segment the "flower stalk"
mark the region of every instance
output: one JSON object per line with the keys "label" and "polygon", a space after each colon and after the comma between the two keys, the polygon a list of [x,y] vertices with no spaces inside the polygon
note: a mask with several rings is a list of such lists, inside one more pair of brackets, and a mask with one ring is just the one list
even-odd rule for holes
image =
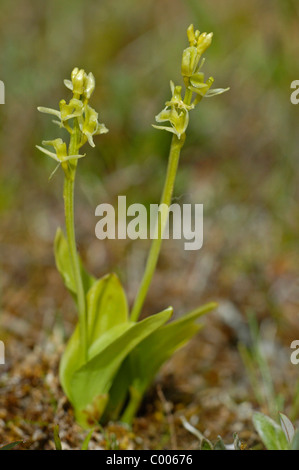
{"label": "flower stalk", "polygon": [[[185,87],[184,99],[182,99],[182,86],[175,86],[171,80],[170,85],[172,95],[171,100],[166,102],[165,107],[155,118],[158,123],[170,122],[170,126],[164,126],[152,125],[157,129],[165,130],[173,134],[170,149],[166,177],[160,203],[160,206],[167,207],[167,210],[162,210],[158,216],[157,222],[158,226],[157,238],[153,240],[147,260],[144,273],[131,312],[131,321],[137,321],[141,313],[143,305],[153,277],[158,260],[163,238],[163,234],[167,224],[169,212],[180,156],[186,137],[186,132],[189,122],[189,112],[205,97],[213,96],[223,93],[229,89],[218,89],[210,90],[214,81],[213,77],[208,78],[205,83],[204,75],[200,70],[204,63],[204,59],[200,60],[203,53],[211,45],[213,33],[204,33],[200,34],[199,30],[194,31],[193,25],[190,25],[187,31],[187,35],[189,42],[189,47],[183,51],[181,71]],[[192,100],[195,93],[194,101]]]}
{"label": "flower stalk", "polygon": [[[131,312],[131,321],[137,321],[141,312],[158,260],[162,242],[162,236],[166,226],[168,217],[168,211],[162,211],[161,214],[157,221],[158,225],[158,234],[157,238],[153,240],[149,253],[144,273],[136,299]],[[180,156],[180,153],[184,143],[184,137],[179,139],[177,135],[173,135],[170,149],[167,172],[163,191],[161,199],[161,204],[164,204],[169,207],[171,202]]]}
{"label": "flower stalk", "polygon": [[68,150],[67,149],[67,144],[60,138],[49,141],[43,141],[44,146],[45,145],[54,147],[55,152],[51,152],[43,147],[37,146],[40,151],[58,162],[58,165],[51,176],[53,175],[57,168],[61,165],[64,172],[64,188],[63,193],[65,213],[65,220],[67,239],[67,243],[73,276],[75,284],[78,308],[80,343],[82,351],[82,356],[86,362],[88,358],[87,313],[86,300],[82,278],[79,258],[76,245],[74,221],[74,191],[76,171],[79,158],[86,156],[80,153],[80,148],[87,142],[94,147],[93,136],[108,132],[104,124],[98,123],[98,114],[88,103],[95,86],[95,81],[92,73],[87,75],[83,69],[74,68],[71,75],[71,80],[64,80],[65,85],[73,92],[73,96],[67,105],[65,100],[59,101],[59,111],[54,109],[39,107],[38,110],[43,113],[53,115],[60,120],[55,120],[54,123],[67,130],[70,135]]}
{"label": "flower stalk", "polygon": [[[77,160],[71,160],[65,172],[63,198],[64,198],[65,218],[66,231],[70,257],[76,286],[78,307],[79,327],[82,351],[85,361],[87,361],[88,355],[87,328],[86,302],[78,255],[76,245],[74,218],[74,189],[77,164]],[[71,135],[69,147],[69,155],[76,154],[79,150],[79,145],[80,133],[78,124],[75,119],[73,131]]]}

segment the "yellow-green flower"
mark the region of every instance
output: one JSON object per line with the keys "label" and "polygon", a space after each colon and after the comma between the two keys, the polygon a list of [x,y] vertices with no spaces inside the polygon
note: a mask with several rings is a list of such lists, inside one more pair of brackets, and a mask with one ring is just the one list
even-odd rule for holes
{"label": "yellow-green flower", "polygon": [[187,30],[187,35],[190,46],[183,51],[181,70],[185,85],[191,91],[197,94],[194,104],[196,104],[200,101],[202,97],[211,97],[223,93],[230,88],[223,89],[219,88],[220,89],[209,90],[214,81],[214,77],[210,77],[205,83],[204,74],[200,71],[204,63],[204,59],[201,60],[202,55],[212,43],[213,33],[202,33],[198,30],[194,31],[192,23]]}
{"label": "yellow-green flower", "polygon": [[189,121],[189,110],[193,109],[194,105],[186,105],[182,99],[181,92],[183,87],[179,86],[175,86],[171,80],[170,85],[172,96],[171,100],[165,103],[166,107],[155,117],[156,122],[160,123],[168,121],[170,122],[171,126],[159,126],[153,125],[155,128],[168,131],[177,135],[178,138],[180,139],[185,132],[187,128]]}
{"label": "yellow-green flower", "polygon": [[89,100],[94,90],[95,86],[95,79],[92,73],[90,72],[87,76],[86,74],[84,85],[84,91],[83,93],[85,97]]}
{"label": "yellow-green flower", "polygon": [[79,70],[78,67],[73,69],[71,76],[71,80],[64,80],[64,83],[67,88],[71,90],[76,97],[82,95],[88,100],[89,100],[94,90],[95,86],[95,79],[92,73],[87,74],[83,69]]}
{"label": "yellow-green flower", "polygon": [[63,163],[73,159],[76,159],[84,157],[86,155],[68,155],[67,152],[67,148],[66,144],[61,138],[57,138],[57,139],[42,142],[43,145],[52,146],[54,147],[55,153],[48,150],[40,146],[36,146],[39,150],[56,161],[60,163]]}
{"label": "yellow-green flower", "polygon": [[71,134],[71,142],[76,142],[76,146],[70,144],[69,148],[76,148],[72,151],[73,155],[68,155],[66,142],[59,138],[49,141],[44,141],[42,145],[50,145],[54,147],[55,152],[51,152],[43,147],[37,146],[38,149],[51,158],[62,164],[63,167],[66,172],[70,169],[66,162],[85,156],[79,154],[79,149],[88,141],[91,146],[95,146],[93,139],[95,135],[107,133],[109,131],[104,124],[98,122],[98,114],[93,108],[89,106],[88,102],[95,88],[95,79],[92,73],[86,74],[85,70],[75,67],[71,74],[71,80],[64,80],[65,85],[74,93],[68,104],[63,98],[59,103],[59,110],[43,107],[37,107],[40,112],[52,115],[59,119],[53,122],[66,129]]}
{"label": "yellow-green flower", "polygon": [[79,126],[82,133],[86,138],[91,146],[94,147],[95,145],[93,139],[94,135],[104,134],[108,132],[108,130],[105,125],[98,122],[98,114],[93,108],[86,104],[84,112],[84,119],[79,121]]}
{"label": "yellow-green flower", "polygon": [[75,98],[72,98],[68,104],[66,102],[64,99],[59,102],[60,111],[54,109],[42,107],[38,107],[38,110],[43,113],[53,115],[59,118],[60,122],[54,121],[63,127],[64,123],[72,118],[81,116],[83,112],[83,105],[82,101]]}

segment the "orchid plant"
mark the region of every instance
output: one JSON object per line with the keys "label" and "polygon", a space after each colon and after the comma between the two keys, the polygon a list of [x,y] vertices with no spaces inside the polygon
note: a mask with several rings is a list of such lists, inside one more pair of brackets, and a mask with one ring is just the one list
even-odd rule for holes
{"label": "orchid plant", "polygon": [[[69,144],[60,138],[44,142],[38,149],[58,163],[53,173],[61,166],[64,172],[64,194],[66,237],[59,227],[55,239],[55,256],[57,268],[77,305],[78,313],[78,323],[66,347],[60,363],[60,380],[63,388],[74,409],[77,420],[85,428],[94,427],[98,422],[116,418],[130,424],[137,412],[144,394],[162,364],[200,330],[201,326],[195,322],[198,318],[216,307],[216,303],[209,303],[168,324],[173,312],[172,306],[139,322],[140,314],[156,267],[168,214],[164,210],[158,220],[158,237],[152,242],[142,281],[130,314],[124,290],[115,274],[109,274],[97,280],[84,269],[76,247],[74,220],[74,186],[78,160],[86,156],[79,152],[85,143],[94,146],[94,137],[108,132],[106,126],[98,121],[98,113],[88,104],[96,84],[92,73],[87,74],[83,69],[74,68],[70,79],[63,82],[73,95],[68,104],[64,99],[59,102],[59,110],[39,107],[38,111],[55,116],[55,124],[69,133]],[[189,120],[189,113],[203,98],[223,93],[224,89],[211,89],[213,78],[205,80],[201,68],[204,62],[201,57],[212,41],[212,35],[195,31],[192,24],[187,31],[189,47],[183,51],[182,71],[185,93],[182,99],[182,87],[171,84],[172,97],[156,117],[157,123],[169,122],[169,126],[153,126],[173,133],[165,184],[160,203],[170,206],[181,150],[184,143]],[[54,151],[48,151],[48,146],[52,146]]]}

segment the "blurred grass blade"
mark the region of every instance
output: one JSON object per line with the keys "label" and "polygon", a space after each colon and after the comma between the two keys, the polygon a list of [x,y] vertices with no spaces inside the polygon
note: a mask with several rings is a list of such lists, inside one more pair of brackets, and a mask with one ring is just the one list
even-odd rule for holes
{"label": "blurred grass blade", "polygon": [[4,446],[0,447],[0,450],[10,450],[17,446],[18,445],[23,443],[23,441],[15,441],[15,442],[8,444]]}
{"label": "blurred grass blade", "polygon": [[91,439],[92,435],[94,431],[94,429],[92,429],[87,435],[84,440],[81,447],[81,450],[88,450],[89,443]]}
{"label": "blurred grass blade", "polygon": [[58,450],[62,450],[62,445],[61,440],[59,434],[59,426],[55,424],[53,432],[54,437],[55,449]]}

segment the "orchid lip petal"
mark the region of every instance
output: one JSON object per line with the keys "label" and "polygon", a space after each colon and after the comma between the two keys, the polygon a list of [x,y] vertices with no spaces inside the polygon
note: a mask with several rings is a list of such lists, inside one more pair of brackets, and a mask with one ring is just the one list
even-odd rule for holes
{"label": "orchid lip petal", "polygon": [[158,114],[155,118],[156,122],[161,123],[159,122],[164,122],[169,120],[171,116],[171,114],[170,110],[163,110],[162,112]]}
{"label": "orchid lip petal", "polygon": [[104,125],[106,124],[100,123],[99,123],[97,131],[96,130],[95,135],[105,134],[109,132],[109,129]]}
{"label": "orchid lip petal", "polygon": [[181,134],[177,132],[175,128],[171,127],[163,126],[159,126],[152,124],[152,128],[153,127],[156,129],[161,130],[165,130],[174,134],[180,139]]}
{"label": "orchid lip petal", "polygon": [[84,132],[86,133],[84,133],[87,138],[88,142],[91,146],[91,147],[95,147],[95,146],[92,135],[91,133]]}

